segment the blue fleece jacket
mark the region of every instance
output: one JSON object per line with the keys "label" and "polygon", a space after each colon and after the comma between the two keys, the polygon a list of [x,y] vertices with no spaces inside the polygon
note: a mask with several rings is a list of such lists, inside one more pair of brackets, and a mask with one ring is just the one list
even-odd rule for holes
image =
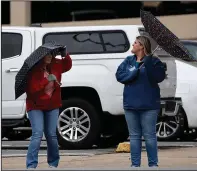
{"label": "blue fleece jacket", "polygon": [[128,56],[119,66],[116,73],[116,77],[117,81],[125,85],[124,87],[123,100],[124,109],[146,110],[160,109],[160,89],[158,85],[158,83],[162,82],[165,78],[165,69],[163,64],[157,57],[147,56],[144,57],[141,63],[136,63],[136,57],[135,55],[133,56]]}

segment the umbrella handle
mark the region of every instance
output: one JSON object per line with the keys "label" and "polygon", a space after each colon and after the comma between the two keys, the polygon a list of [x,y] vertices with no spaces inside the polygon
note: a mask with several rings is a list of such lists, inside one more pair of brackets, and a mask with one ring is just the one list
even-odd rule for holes
{"label": "umbrella handle", "polygon": [[[61,86],[62,84],[56,80],[55,80],[58,85]],[[50,74],[46,71],[46,72],[48,75]]]}
{"label": "umbrella handle", "polygon": [[144,64],[144,63],[138,68],[141,69]]}

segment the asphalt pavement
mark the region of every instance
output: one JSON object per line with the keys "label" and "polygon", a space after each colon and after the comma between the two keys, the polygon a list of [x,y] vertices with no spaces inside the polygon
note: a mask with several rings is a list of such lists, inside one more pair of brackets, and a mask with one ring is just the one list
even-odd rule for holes
{"label": "asphalt pavement", "polygon": [[[26,155],[29,143],[29,140],[23,141],[9,141],[5,139],[3,139],[2,142],[2,157],[19,156],[24,156]],[[116,149],[117,146],[115,146],[108,148],[101,148],[94,146],[90,149],[80,150],[72,150],[62,149],[60,146],[60,155],[65,156],[88,156],[102,154],[107,154],[114,153]],[[184,147],[197,147],[197,141],[187,142],[173,141],[175,142],[163,142],[159,141],[158,144],[158,148],[161,149],[177,148]],[[47,151],[47,144],[45,139],[43,139],[41,143],[41,146],[39,154],[40,156],[46,155]],[[145,148],[145,143],[143,140],[142,145],[144,151]]]}
{"label": "asphalt pavement", "polygon": [[[21,156],[21,157],[26,156],[28,147],[29,145],[29,139],[28,139],[24,141],[9,141],[5,138],[1,141],[2,143],[2,157],[6,157]],[[80,150],[71,150],[59,148],[61,157],[62,156],[89,156],[103,154],[107,154],[114,153],[116,148],[115,147],[99,149],[95,146],[90,149]],[[47,153],[47,143],[45,138],[44,137],[41,143],[39,154],[41,156],[45,156]]]}

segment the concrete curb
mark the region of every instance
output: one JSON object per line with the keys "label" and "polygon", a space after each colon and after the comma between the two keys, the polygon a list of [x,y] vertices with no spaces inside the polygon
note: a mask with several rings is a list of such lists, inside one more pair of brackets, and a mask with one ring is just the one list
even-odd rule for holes
{"label": "concrete curb", "polygon": [[[96,154],[88,153],[60,153],[60,156],[85,156],[90,157],[95,155]],[[18,157],[26,157],[26,154],[6,154],[1,156],[3,157],[1,158],[5,158]],[[39,154],[39,156],[47,156],[47,154]]]}
{"label": "concrete curb", "polygon": [[[15,146],[11,145],[2,145],[1,149],[5,149],[3,150],[9,149],[13,149],[17,150],[18,149],[28,149],[28,146],[30,145],[13,145]],[[47,149],[47,145],[42,145],[41,144],[40,149]]]}
{"label": "concrete curb", "polygon": [[[28,145],[2,145],[1,149],[4,150],[26,150],[28,149]],[[158,143],[158,148],[160,149],[173,148],[188,147],[196,147],[197,145],[193,144],[187,145],[189,144],[185,144],[179,145],[181,144],[167,145],[159,145]],[[116,150],[114,151],[118,151],[122,148],[126,149],[131,148],[127,146],[129,146],[129,142],[122,142],[124,143],[119,143],[119,145],[118,145]],[[42,145],[41,144],[40,149],[45,150],[47,149],[47,145]],[[142,146],[143,150],[145,147],[143,144]],[[59,148],[61,150],[65,150],[60,147]],[[128,151],[127,149],[126,151]]]}

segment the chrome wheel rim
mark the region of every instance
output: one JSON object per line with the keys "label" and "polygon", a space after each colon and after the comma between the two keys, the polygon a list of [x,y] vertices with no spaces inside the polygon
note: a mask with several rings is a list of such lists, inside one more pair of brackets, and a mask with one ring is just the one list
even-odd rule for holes
{"label": "chrome wheel rim", "polygon": [[89,133],[91,124],[90,123],[90,119],[88,115],[83,109],[76,107],[70,107],[61,112],[58,119],[58,131],[59,133],[62,137],[64,139],[67,141],[72,142],[78,142],[85,138],[88,134]]}
{"label": "chrome wheel rim", "polygon": [[156,129],[157,137],[165,139],[166,138],[174,135],[177,131],[177,130],[179,127],[180,122],[178,117],[176,116],[166,116],[167,119],[165,119],[159,118],[157,123],[156,125]]}

